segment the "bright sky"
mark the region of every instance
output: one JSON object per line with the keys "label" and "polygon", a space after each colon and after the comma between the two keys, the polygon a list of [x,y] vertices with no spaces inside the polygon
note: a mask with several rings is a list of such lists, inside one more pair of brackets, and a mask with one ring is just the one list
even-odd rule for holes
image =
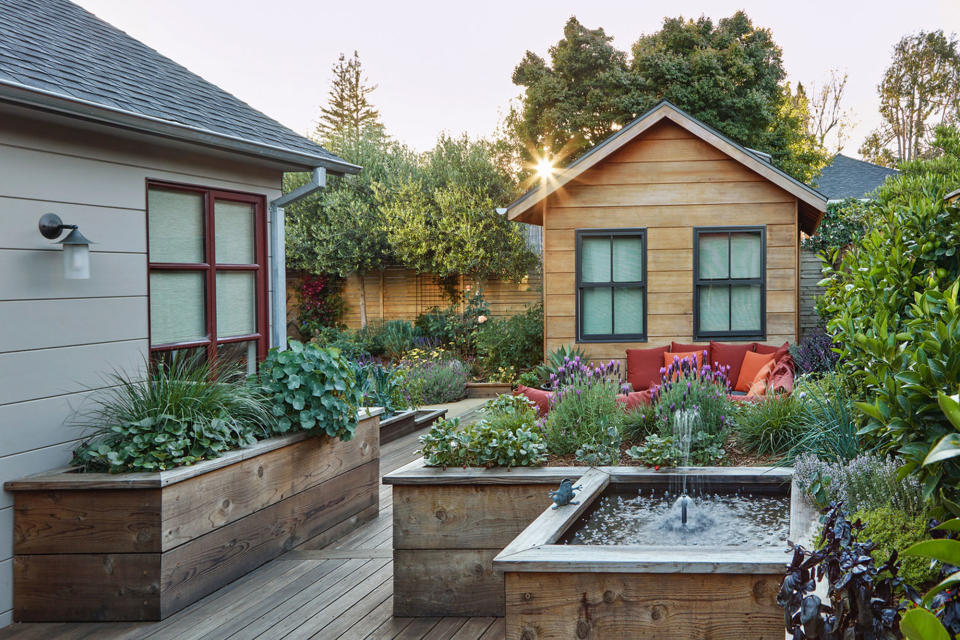
{"label": "bright sky", "polygon": [[521,91],[510,80],[513,69],[528,49],[546,57],[548,47],[560,39],[564,22],[573,14],[589,28],[604,27],[618,48],[628,51],[640,34],[658,30],[664,15],[720,19],[743,7],[756,25],[769,27],[781,49],[790,81],[821,82],[832,67],[849,73],[847,105],[859,123],[844,151],[852,156],[878,120],[876,88],[895,43],[902,35],[922,29],[960,32],[960,0],[861,1],[845,0],[808,0],[801,2],[742,0],[738,2],[674,0],[668,4],[648,0],[571,2],[567,0],[488,0],[479,4],[451,1],[332,2],[328,0],[74,0],[84,7],[300,133],[309,133],[316,123],[319,105],[325,101],[331,76],[330,68],[340,52],[358,51],[371,83],[379,86],[372,96],[391,135],[419,149],[428,149],[441,131],[487,136],[495,129],[501,109]]}

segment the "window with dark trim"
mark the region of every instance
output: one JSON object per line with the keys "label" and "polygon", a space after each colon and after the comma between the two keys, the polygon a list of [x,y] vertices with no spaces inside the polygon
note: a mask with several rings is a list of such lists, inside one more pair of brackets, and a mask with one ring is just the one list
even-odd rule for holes
{"label": "window with dark trim", "polygon": [[265,202],[264,196],[150,181],[147,186],[147,221],[149,320],[151,359],[162,359],[176,352],[186,351],[201,354],[211,363],[228,361],[242,363],[251,373],[267,352],[267,264]]}
{"label": "window with dark trim", "polygon": [[766,331],[766,259],[765,226],[751,227],[710,227],[694,229],[694,340],[711,338],[764,339]]}
{"label": "window with dark trim", "polygon": [[646,341],[646,235],[644,229],[585,229],[575,231],[577,306],[576,313],[578,342]]}

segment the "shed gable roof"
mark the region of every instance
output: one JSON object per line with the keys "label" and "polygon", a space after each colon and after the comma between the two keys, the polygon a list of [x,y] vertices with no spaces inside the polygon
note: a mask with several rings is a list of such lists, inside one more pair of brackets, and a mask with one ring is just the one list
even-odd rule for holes
{"label": "shed gable roof", "polygon": [[318,144],[298,134],[211,83],[68,0],[6,0],[0,13],[0,99],[94,119],[99,112],[105,122],[112,122],[108,115],[128,117],[132,128],[157,133],[150,128],[164,124],[170,137],[227,147],[230,142],[246,143],[251,154],[309,166],[322,166],[335,173],[355,173],[360,168],[345,161]]}
{"label": "shed gable roof", "polygon": [[512,220],[537,223],[535,206],[579,176],[634,140],[659,122],[669,120],[799,199],[800,229],[811,235],[818,225],[826,209],[827,197],[816,190],[790,176],[764,159],[761,154],[743,147],[666,101],[662,102],[612,135],[562,170],[549,181],[544,181],[524,194],[507,208],[507,217]]}

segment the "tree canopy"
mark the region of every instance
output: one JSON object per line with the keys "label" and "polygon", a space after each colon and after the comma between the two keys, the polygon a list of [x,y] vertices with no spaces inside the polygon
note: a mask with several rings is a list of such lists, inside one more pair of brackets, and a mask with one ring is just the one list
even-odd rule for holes
{"label": "tree canopy", "polygon": [[801,180],[808,180],[827,162],[827,155],[811,130],[806,98],[792,94],[786,84],[780,49],[768,29],[755,27],[747,15],[741,11],[716,23],[705,17],[694,20],[667,18],[658,32],[642,35],[632,47],[631,58],[614,47],[603,29],[589,30],[573,17],[566,24],[563,38],[550,49],[550,64],[529,50],[514,72],[513,82],[525,88],[522,117],[517,132],[531,155],[546,147],[553,153],[571,160],[665,98],[742,145],[770,153],[775,163]]}
{"label": "tree canopy", "polygon": [[369,85],[363,71],[358,52],[354,51],[353,57],[348,59],[341,53],[337,62],[332,67],[333,79],[329,91],[327,104],[319,109],[321,114],[317,128],[317,133],[320,138],[329,142],[332,137],[348,136],[355,140],[359,139],[364,131],[372,127],[382,128],[378,111],[370,103],[368,95],[376,89],[376,85]]}

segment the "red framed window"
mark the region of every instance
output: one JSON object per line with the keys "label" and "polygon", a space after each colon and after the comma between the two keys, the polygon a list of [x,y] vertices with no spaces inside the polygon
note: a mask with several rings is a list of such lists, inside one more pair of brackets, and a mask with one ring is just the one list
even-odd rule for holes
{"label": "red framed window", "polygon": [[177,351],[190,351],[203,354],[212,363],[227,361],[243,363],[253,373],[257,362],[265,357],[267,349],[268,317],[266,227],[265,200],[263,196],[177,184],[149,181],[147,185],[147,221],[149,325],[151,359],[164,358]]}

